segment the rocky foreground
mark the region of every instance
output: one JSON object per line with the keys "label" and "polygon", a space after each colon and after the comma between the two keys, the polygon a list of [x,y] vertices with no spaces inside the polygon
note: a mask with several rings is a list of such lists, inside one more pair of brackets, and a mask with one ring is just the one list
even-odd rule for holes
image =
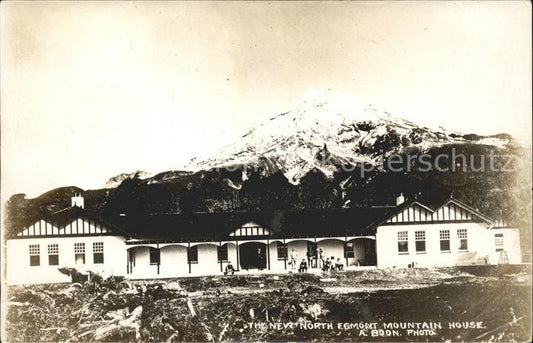
{"label": "rocky foreground", "polygon": [[[463,269],[451,268],[434,270],[414,269],[352,271],[317,275],[309,274],[260,275],[185,278],[173,280],[147,281],[128,281],[115,278],[104,280],[93,278],[91,282],[81,283],[9,287],[8,291],[6,341],[168,341],[268,341],[276,340],[311,341],[519,341],[528,341],[531,330],[531,270],[525,267],[494,268],[488,267],[468,267]],[[405,330],[409,326],[417,330]]]}

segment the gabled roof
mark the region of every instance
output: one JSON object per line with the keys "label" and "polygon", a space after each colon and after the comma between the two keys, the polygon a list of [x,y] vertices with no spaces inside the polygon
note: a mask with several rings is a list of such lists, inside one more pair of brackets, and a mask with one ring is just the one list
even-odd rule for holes
{"label": "gabled roof", "polygon": [[[450,197],[438,204],[428,205],[416,199],[406,201],[398,206],[385,218],[379,224],[400,223],[431,222],[454,221],[483,221],[493,225],[495,221],[481,213],[477,210],[461,201],[455,198]],[[441,210],[448,208],[446,207],[455,209],[455,207],[460,208],[460,214],[458,218],[451,218],[447,216],[442,217]],[[416,209],[416,212],[413,218],[404,218],[403,213],[411,213],[408,209]],[[457,216],[454,210],[454,214],[450,213],[448,215]],[[403,216],[401,219],[397,219],[401,215]]]}
{"label": "gabled roof", "polygon": [[441,208],[451,203],[463,208],[468,211],[482,219],[490,223],[494,223],[496,221],[492,219],[479,212],[478,210],[462,202],[455,198],[448,198],[442,205],[435,209],[435,212],[439,210]]}
{"label": "gabled roof", "polygon": [[[111,233],[128,237],[129,234],[117,226],[103,219],[95,213],[76,206],[73,206],[54,213],[44,215],[39,219],[32,222],[28,225],[21,228],[16,237],[40,236],[61,235],[80,235],[87,234],[82,230],[74,232],[70,227],[72,223],[79,219],[87,220],[95,226],[94,232],[89,232],[93,234],[109,234]],[[40,224],[44,221],[44,225]],[[62,231],[60,233],[56,231]],[[71,230],[66,230],[68,228]]]}
{"label": "gabled roof", "polygon": [[[74,230],[69,225],[81,217],[106,228],[100,232],[108,233],[107,229],[117,234],[138,239],[165,241],[211,241],[230,239],[230,234],[247,223],[253,222],[267,230],[270,238],[329,237],[374,235],[376,226],[393,224],[397,222],[403,223],[451,220],[450,218],[439,217],[439,212],[449,206],[448,214],[456,210],[462,214],[467,214],[460,220],[477,221],[484,221],[492,225],[495,221],[455,198],[449,198],[436,205],[427,205],[425,201],[411,200],[394,207],[363,207],[336,209],[318,209],[293,211],[230,212],[224,213],[144,214],[129,216],[117,216],[106,221],[96,214],[79,207],[71,207],[45,216],[41,219],[59,229],[69,228],[68,232],[74,234]],[[394,222],[394,218],[406,211],[412,211],[414,220],[408,219]],[[42,230],[35,229],[35,236],[42,235]],[[75,231],[79,235],[84,232]],[[93,234],[98,234],[97,229]]]}

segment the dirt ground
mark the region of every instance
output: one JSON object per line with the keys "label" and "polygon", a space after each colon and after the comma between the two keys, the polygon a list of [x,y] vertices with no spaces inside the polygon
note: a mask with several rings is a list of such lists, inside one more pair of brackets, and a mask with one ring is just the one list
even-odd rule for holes
{"label": "dirt ground", "polygon": [[84,283],[23,286],[13,286],[8,289],[7,317],[5,341],[145,341],[162,342],[185,341],[418,341],[458,341],[525,342],[531,338],[531,269],[527,266],[471,266],[458,268],[424,269],[400,269],[353,271],[320,274],[244,275],[184,278],[168,280],[128,281],[118,279],[100,280]]}

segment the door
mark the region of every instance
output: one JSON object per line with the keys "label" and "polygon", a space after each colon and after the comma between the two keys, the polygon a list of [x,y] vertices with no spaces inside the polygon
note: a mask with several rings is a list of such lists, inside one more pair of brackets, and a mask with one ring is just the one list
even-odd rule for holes
{"label": "door", "polygon": [[254,242],[250,242],[239,245],[240,265],[241,268],[246,270],[251,269],[257,269],[261,270],[266,268],[266,245],[262,243]]}

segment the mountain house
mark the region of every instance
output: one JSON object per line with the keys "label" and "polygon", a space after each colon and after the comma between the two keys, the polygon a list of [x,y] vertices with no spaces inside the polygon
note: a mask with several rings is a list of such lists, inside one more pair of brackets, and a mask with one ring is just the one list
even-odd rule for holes
{"label": "mountain house", "polygon": [[73,267],[82,272],[94,272],[106,277],[112,275],[135,279],[145,279],[222,274],[229,262],[238,270],[260,271],[278,273],[293,269],[290,258],[296,256],[295,271],[303,258],[307,261],[311,269],[316,268],[320,248],[327,258],[341,259],[346,269],[355,269],[365,265],[384,268],[430,267],[480,264],[521,263],[519,230],[494,220],[456,199],[450,198],[435,206],[415,200],[407,201],[401,194],[396,200],[396,206],[311,210],[292,212],[281,211],[179,214],[156,214],[145,216],[119,216],[111,223],[84,209],[84,198],[79,194],[72,198],[72,206],[21,228],[16,237],[7,241],[6,275],[8,284],[20,284],[68,282],[71,278],[57,270],[62,267]]}

